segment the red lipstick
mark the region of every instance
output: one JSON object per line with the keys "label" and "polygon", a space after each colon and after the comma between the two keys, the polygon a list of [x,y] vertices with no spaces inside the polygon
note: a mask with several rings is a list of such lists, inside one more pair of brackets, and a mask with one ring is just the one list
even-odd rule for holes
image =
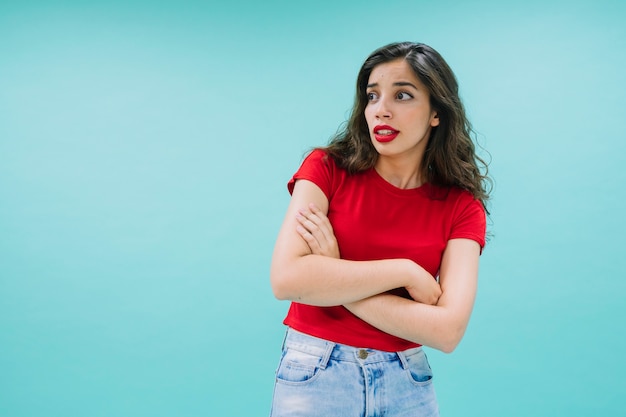
{"label": "red lipstick", "polygon": [[379,142],[384,143],[390,142],[395,139],[400,132],[391,127],[387,125],[378,125],[374,127],[373,131],[375,139]]}

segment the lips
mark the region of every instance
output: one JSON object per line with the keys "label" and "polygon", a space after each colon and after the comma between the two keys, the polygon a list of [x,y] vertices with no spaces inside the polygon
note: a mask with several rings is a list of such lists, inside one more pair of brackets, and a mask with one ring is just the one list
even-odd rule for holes
{"label": "lips", "polygon": [[400,132],[396,130],[390,126],[386,125],[377,125],[373,130],[374,136],[377,141],[383,143],[390,142],[395,139]]}

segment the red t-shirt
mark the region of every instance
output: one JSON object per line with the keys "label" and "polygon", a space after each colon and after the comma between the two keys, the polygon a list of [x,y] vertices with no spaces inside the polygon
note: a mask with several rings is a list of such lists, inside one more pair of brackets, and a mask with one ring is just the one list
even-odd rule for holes
{"label": "red t-shirt", "polygon": [[[313,182],[323,191],[329,201],[328,217],[333,227],[342,258],[350,260],[372,260],[402,258],[411,259],[436,277],[438,273],[443,253],[449,239],[464,238],[475,240],[482,248],[485,243],[486,220],[483,205],[468,192],[457,188],[441,188],[426,184],[414,189],[400,189],[387,182],[374,169],[351,175],[336,165],[333,159],[320,150],[314,150],[305,160],[288,184],[290,194],[297,179],[305,179]],[[359,347],[388,351],[400,351],[420,345],[394,336],[377,329],[355,316],[342,306],[320,307],[292,302],[284,323],[301,332],[338,343]]]}

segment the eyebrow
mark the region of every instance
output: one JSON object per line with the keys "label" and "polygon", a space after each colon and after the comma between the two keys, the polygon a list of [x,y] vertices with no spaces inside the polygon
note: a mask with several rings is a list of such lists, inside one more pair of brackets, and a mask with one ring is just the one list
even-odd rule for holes
{"label": "eyebrow", "polygon": [[410,86],[417,90],[419,90],[417,86],[410,82],[397,82],[392,85],[397,86]]}
{"label": "eyebrow", "polygon": [[[401,87],[406,86],[410,86],[417,90],[419,90],[414,84],[409,82],[403,81],[399,82],[397,82],[393,83],[393,86],[397,86]],[[380,85],[377,83],[371,83],[366,86],[366,88],[372,88],[377,87]]]}
{"label": "eyebrow", "polygon": [[[420,90],[414,84],[407,81],[400,81],[393,83],[394,88],[395,87],[404,87],[409,86],[415,88],[416,90]],[[373,84],[369,84],[365,87],[369,88],[378,87],[378,83],[371,83]]]}

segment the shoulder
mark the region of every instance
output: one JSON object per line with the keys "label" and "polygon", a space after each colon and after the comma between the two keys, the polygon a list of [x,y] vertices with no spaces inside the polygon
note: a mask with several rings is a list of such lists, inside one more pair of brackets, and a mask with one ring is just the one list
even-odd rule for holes
{"label": "shoulder", "polygon": [[454,186],[451,190],[451,195],[455,208],[455,212],[459,214],[464,213],[471,213],[476,218],[484,221],[486,214],[484,207],[481,201],[475,198],[473,194],[466,190]]}
{"label": "shoulder", "polygon": [[448,217],[454,223],[461,221],[470,221],[484,227],[486,220],[486,211],[481,201],[475,198],[473,194],[466,190],[454,186],[450,187],[431,186],[428,193],[431,200],[438,201],[441,214]]}
{"label": "shoulder", "polygon": [[446,187],[433,185],[429,185],[428,194],[433,200],[440,200],[449,205],[457,206],[458,205],[463,206],[474,205],[478,205],[482,207],[482,203],[474,197],[472,193],[459,187],[454,186]]}
{"label": "shoulder", "polygon": [[310,172],[308,171],[319,172],[332,172],[340,169],[339,168],[333,158],[322,148],[316,148],[311,151],[305,156],[297,173]]}
{"label": "shoulder", "polygon": [[486,212],[481,201],[475,198],[469,191],[456,187],[449,187],[446,205],[450,210],[449,212],[451,224],[451,234],[448,238],[466,238],[477,241],[482,249],[485,245],[486,223]]}
{"label": "shoulder", "polygon": [[299,168],[288,183],[288,188],[291,194],[296,181],[300,179],[305,179],[313,182],[317,185],[329,196],[330,196],[333,185],[337,180],[345,174],[345,171],[339,168],[333,159],[324,149],[317,148],[307,154]]}
{"label": "shoulder", "polygon": [[321,148],[315,148],[305,156],[304,160],[302,165],[309,164],[314,164],[323,165],[330,168],[336,169],[337,165],[332,157],[328,153],[325,149]]}

